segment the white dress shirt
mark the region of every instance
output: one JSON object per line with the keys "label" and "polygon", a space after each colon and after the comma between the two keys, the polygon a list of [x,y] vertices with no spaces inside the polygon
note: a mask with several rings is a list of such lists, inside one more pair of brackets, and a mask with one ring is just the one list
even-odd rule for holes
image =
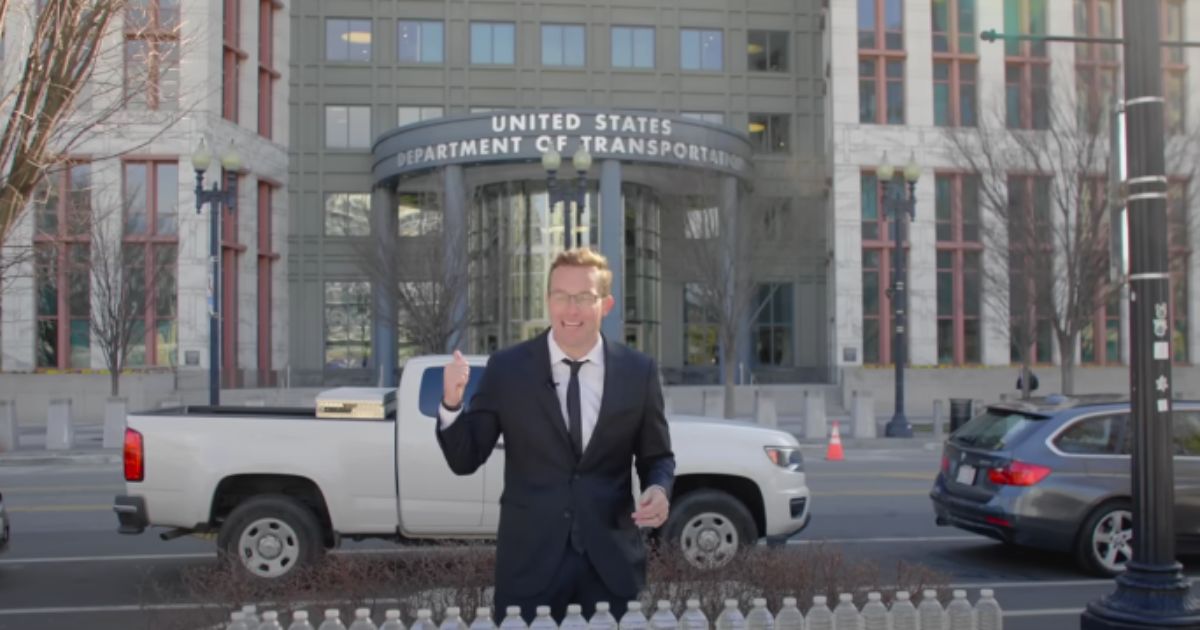
{"label": "white dress shirt", "polygon": [[[580,368],[579,372],[582,436],[582,447],[586,448],[596,426],[603,394],[604,376],[605,372],[603,339],[599,336],[595,345],[581,360],[587,361]],[[557,343],[552,333],[547,335],[549,350],[551,372],[564,423],[569,434],[570,430],[567,406],[567,393],[572,368],[562,361],[569,358]],[[439,420],[443,429],[449,427],[462,412],[461,408],[457,411],[449,411],[443,406],[439,406]]]}

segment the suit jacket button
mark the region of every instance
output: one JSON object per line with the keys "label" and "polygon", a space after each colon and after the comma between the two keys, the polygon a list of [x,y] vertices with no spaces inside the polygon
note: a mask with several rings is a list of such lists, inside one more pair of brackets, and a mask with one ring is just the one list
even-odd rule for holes
{"label": "suit jacket button", "polygon": [[570,519],[572,516],[572,514],[570,510],[566,510],[563,515],[565,520],[566,519]]}
{"label": "suit jacket button", "polygon": [[573,475],[573,479],[577,481],[578,480],[582,477],[581,476],[579,473],[574,473]]}

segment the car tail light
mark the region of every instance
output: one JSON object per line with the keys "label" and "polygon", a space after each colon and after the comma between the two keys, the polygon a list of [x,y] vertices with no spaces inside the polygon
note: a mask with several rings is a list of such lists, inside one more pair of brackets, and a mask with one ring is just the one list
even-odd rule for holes
{"label": "car tail light", "polygon": [[144,480],[144,472],[145,460],[142,434],[136,430],[127,428],[125,433],[123,454],[124,458],[124,475],[126,481],[139,482]]}
{"label": "car tail light", "polygon": [[941,462],[941,471],[945,474],[949,474],[950,467],[950,463],[949,456],[944,453]]}
{"label": "car tail light", "polygon": [[1014,461],[1006,466],[989,470],[988,477],[991,482],[996,485],[1031,486],[1038,483],[1052,472],[1050,468],[1018,461]]}

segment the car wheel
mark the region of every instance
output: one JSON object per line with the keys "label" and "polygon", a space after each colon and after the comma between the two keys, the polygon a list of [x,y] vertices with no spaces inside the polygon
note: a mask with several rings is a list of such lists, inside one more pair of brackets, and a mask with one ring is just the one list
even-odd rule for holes
{"label": "car wheel", "polygon": [[320,560],[324,552],[320,525],[315,514],[307,506],[293,498],[281,495],[268,495],[249,499],[237,506],[223,523],[218,539],[218,547],[228,560],[235,561],[250,576],[266,580],[274,580],[294,575],[299,568],[313,565]]}
{"label": "car wheel", "polygon": [[691,565],[698,568],[715,568],[725,565],[739,552],[754,544],[757,539],[757,526],[752,515],[743,503],[730,494],[716,490],[698,490],[685,495],[672,507],[670,516],[662,532],[663,542],[679,550]]}
{"label": "car wheel", "polygon": [[1114,576],[1124,571],[1126,563],[1131,559],[1133,549],[1132,542],[1133,528],[1131,506],[1128,501],[1114,501],[1102,505],[1094,510],[1083,523],[1077,540],[1076,559],[1081,568],[1090,573],[1108,577]]}

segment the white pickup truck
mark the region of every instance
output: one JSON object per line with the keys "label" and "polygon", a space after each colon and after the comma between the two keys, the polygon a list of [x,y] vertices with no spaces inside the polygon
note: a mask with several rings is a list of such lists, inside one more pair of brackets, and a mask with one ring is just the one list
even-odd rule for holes
{"label": "white pickup truck", "polygon": [[[249,574],[266,579],[279,578],[318,560],[342,539],[384,538],[389,540],[494,538],[498,525],[505,453],[502,439],[485,465],[472,476],[457,476],[449,469],[436,442],[435,425],[446,355],[410,358],[401,375],[394,414],[375,420],[319,419],[314,408],[186,407],[128,415],[124,447],[126,493],[114,499],[121,534],[140,534],[150,526],[170,528],[160,535],[164,540],[186,535],[216,533],[219,550],[238,560]],[[671,517],[658,534],[698,566],[722,564],[740,549],[761,539],[781,540],[801,531],[809,522],[811,505],[798,444],[791,434],[738,422],[671,416],[668,421],[677,464]],[[469,400],[485,369],[486,356],[471,356],[472,376],[464,399]]]}

